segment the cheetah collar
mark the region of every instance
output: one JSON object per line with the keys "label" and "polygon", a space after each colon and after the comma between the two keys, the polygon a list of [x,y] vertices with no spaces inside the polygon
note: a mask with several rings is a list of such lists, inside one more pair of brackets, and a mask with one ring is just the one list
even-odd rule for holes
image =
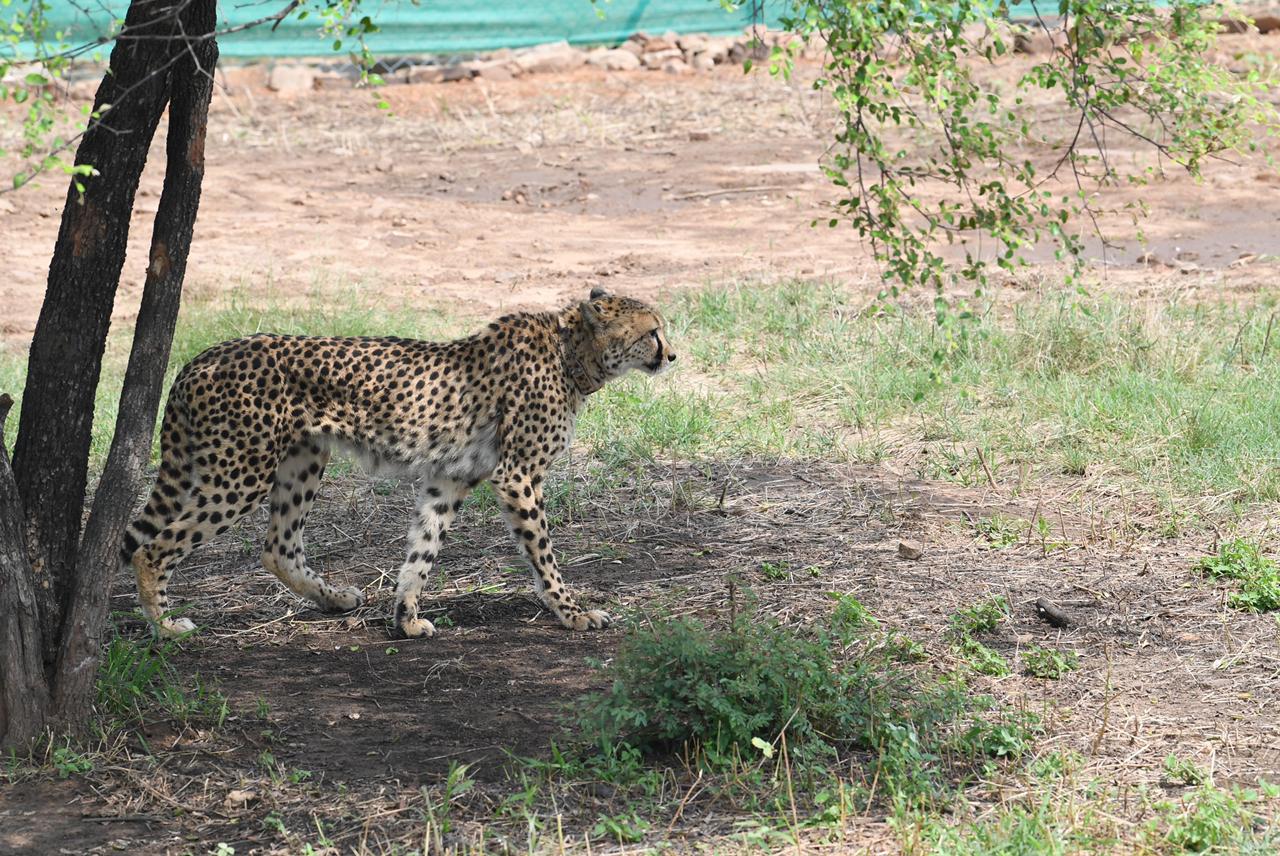
{"label": "cheetah collar", "polygon": [[563,356],[563,364],[566,375],[574,387],[584,398],[604,387],[603,371],[596,360],[597,372],[591,372],[578,356],[579,344],[573,340],[571,327],[561,326],[561,333]]}

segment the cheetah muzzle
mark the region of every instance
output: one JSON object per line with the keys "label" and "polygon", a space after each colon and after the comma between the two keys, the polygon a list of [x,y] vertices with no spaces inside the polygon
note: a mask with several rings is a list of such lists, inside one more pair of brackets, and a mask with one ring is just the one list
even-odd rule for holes
{"label": "cheetah muzzle", "polygon": [[166,585],[177,562],[270,496],[271,518],[261,563],[292,591],[326,611],[347,611],[364,603],[359,588],[335,588],[307,564],[302,538],[306,519],[332,451],[354,452],[372,471],[400,473],[416,484],[416,506],[395,596],[393,630],[407,637],[432,636],[435,627],[418,613],[418,596],[437,562],[445,535],[468,493],[482,481],[491,481],[512,533],[532,569],[538,597],[565,627],[580,631],[608,626],[608,614],[580,607],[566,587],[554,556],[544,498],[546,470],[571,442],[577,415],[589,395],[632,369],[656,375],[675,361],[660,314],[644,303],[594,290],[587,299],[556,313],[524,313],[505,316],[471,337],[445,343],[388,338],[327,338],[260,334],[215,345],[184,366],[171,388],[163,419],[160,474],[141,516],[130,525],[123,539],[122,558],[135,569],[141,610],[163,636],[179,635],[195,629],[191,620],[172,616]]}

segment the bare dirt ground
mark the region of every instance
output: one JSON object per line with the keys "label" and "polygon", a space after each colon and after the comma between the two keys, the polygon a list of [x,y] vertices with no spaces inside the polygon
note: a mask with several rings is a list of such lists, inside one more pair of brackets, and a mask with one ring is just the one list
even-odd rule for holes
{"label": "bare dirt ground", "polygon": [[[603,686],[587,659],[607,660],[624,630],[567,634],[538,607],[495,515],[475,507],[466,512],[443,560],[439,592],[425,604],[441,631],[430,641],[389,641],[385,615],[412,495],[356,476],[328,481],[307,532],[319,567],[335,581],[364,587],[370,603],[353,616],[321,616],[287,593],[256,564],[266,519],[262,512],[185,566],[172,589],[205,631],[184,645],[176,667],[215,682],[229,698],[232,715],[221,729],[188,728],[161,718],[129,737],[108,764],[70,782],[21,780],[0,799],[0,848],[8,852],[209,852],[219,840],[243,852],[296,852],[321,818],[328,839],[341,851],[388,852],[423,835],[421,786],[439,783],[453,761],[469,762],[478,782],[452,843],[466,843],[486,819],[491,846],[526,847],[519,824],[493,820],[513,787],[506,777],[508,753],[544,757],[550,740],[563,734],[562,715],[580,693]],[[763,611],[787,620],[821,614],[829,591],[848,592],[945,662],[950,656],[943,641],[948,613],[995,593],[1007,596],[1015,615],[989,642],[1010,659],[1030,644],[1049,644],[1077,651],[1082,667],[1058,682],[1025,677],[975,678],[981,689],[1044,716],[1047,732],[1039,751],[1069,748],[1089,756],[1091,774],[1128,787],[1160,785],[1161,762],[1171,753],[1212,768],[1219,783],[1280,777],[1279,687],[1280,639],[1273,619],[1227,610],[1223,592],[1187,574],[1194,547],[1172,543],[1134,543],[1119,526],[1092,540],[1089,521],[1064,515],[1053,523],[1074,545],[1046,553],[1035,543],[993,550],[972,538],[966,516],[1034,514],[1032,503],[1011,503],[992,493],[886,479],[884,471],[757,463],[707,468],[651,468],[627,488],[575,504],[556,530],[568,578],[583,598],[636,622],[659,610],[723,620],[731,585],[755,589]],[[703,841],[723,853],[740,814],[705,792],[684,805],[684,821],[667,836],[684,850]],[[559,807],[566,836],[577,841],[597,816],[623,812],[627,802],[602,785]],[[860,821],[849,844],[892,853],[892,834],[877,820]],[[1037,619],[1033,605],[1039,596],[1054,599],[1073,619],[1068,630],[1054,630]],[[906,535],[927,545],[921,561],[898,558],[895,544]],[[120,576],[112,593],[122,611],[133,604],[132,580]],[[784,580],[762,573],[765,560],[792,569]],[[272,816],[293,833],[292,841],[274,830]],[[304,782],[287,778],[295,770],[310,771]]]}
{"label": "bare dirt ground", "polygon": [[[720,66],[713,73],[684,77],[645,72],[545,74],[511,81],[388,86],[391,116],[379,111],[367,92],[322,90],[303,98],[276,97],[260,86],[266,74],[236,71],[215,95],[207,149],[207,176],[187,282],[194,293],[243,286],[294,295],[318,284],[358,283],[393,301],[455,301],[483,311],[556,305],[594,281],[640,296],[743,276],[826,278],[863,286],[876,280],[866,249],[849,229],[810,228],[811,220],[829,218],[835,192],[816,166],[831,142],[832,117],[824,96],[809,89],[813,68],[803,68],[793,84]],[[1201,183],[1173,168],[1154,186],[1111,191],[1105,200],[1115,206],[1142,201],[1151,211],[1143,226],[1156,264],[1139,265],[1135,227],[1120,216],[1107,221],[1108,233],[1122,244],[1098,275],[1124,288],[1172,278],[1180,288],[1221,288],[1271,276],[1270,256],[1280,256],[1278,174],[1260,158],[1215,164]],[[0,289],[0,334],[19,346],[35,326],[65,187],[51,175],[0,205],[0,252],[7,273]],[[116,317],[127,323],[141,294],[149,229],[162,182],[163,144],[159,134],[134,218],[132,246]],[[1224,35],[1220,54],[1236,64],[1280,54],[1280,36]],[[1043,127],[1071,130],[1065,109],[1049,101],[1034,106]],[[1025,71],[1033,60],[1019,56],[983,73],[1006,83]],[[1113,140],[1113,158],[1139,157],[1137,146]],[[1050,150],[1026,153],[1048,163]]]}
{"label": "bare dirt ground", "polygon": [[[833,193],[815,166],[826,147],[829,118],[806,89],[727,69],[699,77],[584,72],[499,83],[391,87],[392,118],[377,113],[366,93],[326,92],[286,101],[249,86],[215,96],[204,198],[188,275],[193,292],[271,288],[284,299],[320,284],[357,283],[387,302],[454,302],[474,313],[559,304],[597,281],[640,296],[743,276],[827,278],[866,288],[876,272],[851,232],[808,227],[828,212]],[[177,669],[214,681],[231,703],[223,728],[190,728],[160,718],[105,756],[110,762],[70,781],[24,777],[0,794],[0,853],[209,852],[222,840],[241,853],[298,852],[321,818],[327,838],[343,851],[386,852],[422,836],[423,785],[438,784],[452,761],[470,762],[479,781],[456,839],[465,840],[510,790],[503,773],[508,753],[544,756],[566,706],[603,680],[586,661],[608,659],[624,629],[566,634],[539,609],[494,516],[471,509],[443,558],[443,582],[427,613],[449,617],[434,640],[389,642],[384,619],[410,498],[353,476],[327,482],[308,531],[318,566],[338,582],[364,586],[371,603],[353,616],[329,617],[308,610],[257,566],[263,513],[191,560],[173,588],[205,630],[182,647]],[[1157,782],[1161,762],[1170,752],[1212,768],[1221,783],[1280,777],[1280,641],[1274,619],[1229,611],[1223,592],[1187,571],[1204,544],[1159,540],[1130,525],[1130,508],[1092,520],[1051,498],[1039,507],[1071,545],[1048,553],[1034,543],[993,551],[974,538],[967,520],[1000,511],[1029,520],[1038,510],[988,492],[897,480],[884,470],[751,462],[697,469],[657,465],[627,487],[573,506],[555,532],[568,579],[583,599],[637,621],[656,608],[713,618],[724,613],[731,578],[755,588],[766,611],[785,618],[817,615],[828,591],[848,592],[945,661],[945,616],[989,594],[1006,594],[1016,613],[992,643],[1004,655],[1048,641],[1078,651],[1082,668],[1055,683],[1024,676],[978,680],[995,695],[1046,715],[1045,748],[1072,747],[1088,755],[1092,772],[1128,786]],[[1202,184],[1177,174],[1143,191],[1151,252],[1186,269],[1138,264],[1133,234],[1102,275],[1118,289],[1252,290],[1274,282],[1280,237],[1275,175],[1254,161],[1218,165]],[[59,180],[6,197],[14,209],[0,212],[0,333],[19,348],[34,328],[63,193]],[[706,841],[721,853],[736,816],[711,795],[693,792],[670,839],[687,848]],[[561,809],[565,832],[578,841],[595,817],[625,809],[607,789],[584,790]],[[141,289],[144,250],[132,252],[116,317],[127,326]],[[894,836],[880,819],[851,820],[859,848],[892,853]],[[143,248],[162,177],[149,172],[134,225],[135,247]],[[1041,624],[1030,605],[1041,595],[1056,600],[1074,619],[1065,632]],[[1225,37],[1226,51],[1280,53],[1280,38]],[[896,541],[906,534],[926,545],[918,563],[896,557]],[[118,578],[112,596],[121,612],[133,608],[132,580]],[[770,580],[759,569],[767,559],[807,572]],[[492,834],[523,850],[518,824],[504,822]],[[298,783],[274,770],[309,770]]]}

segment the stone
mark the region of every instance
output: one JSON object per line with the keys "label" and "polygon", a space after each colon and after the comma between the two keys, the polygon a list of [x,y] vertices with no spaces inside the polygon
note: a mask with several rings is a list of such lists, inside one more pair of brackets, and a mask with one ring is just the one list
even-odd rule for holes
{"label": "stone", "polygon": [[406,82],[412,84],[435,83],[443,81],[445,71],[444,67],[436,65],[430,65],[428,66],[419,66],[413,67],[408,70]]}
{"label": "stone", "polygon": [[[320,72],[315,77],[314,85],[316,89],[325,90],[339,90],[352,88],[353,80],[338,72]],[[389,77],[388,81],[405,82],[404,77],[398,79]]]}
{"label": "stone", "polygon": [[1260,15],[1253,19],[1254,25],[1260,33],[1266,34],[1280,29],[1280,17],[1273,15]]}
{"label": "stone", "polygon": [[644,52],[644,41],[637,39],[636,36],[632,37],[620,45],[617,49],[629,52],[639,58]]}
{"label": "stone", "polygon": [[684,54],[677,48],[671,48],[666,50],[654,52],[648,52],[643,55],[642,60],[646,68],[653,69],[661,68],[667,62],[671,60],[682,60]]}
{"label": "stone", "polygon": [[515,75],[512,70],[513,62],[500,60],[476,63],[472,66],[475,76],[481,79],[492,81],[508,81],[514,79]]}
{"label": "stone", "polygon": [[642,64],[638,55],[630,51],[622,49],[613,49],[604,51],[587,59],[592,66],[614,71],[625,71],[637,69]]}
{"label": "stone", "polygon": [[643,53],[652,53],[672,50],[673,49],[678,49],[677,39],[673,38],[669,39],[665,37],[651,37],[643,42]]}
{"label": "stone", "polygon": [[704,51],[693,55],[689,63],[691,67],[698,71],[708,71],[714,68],[716,64],[710,53]]}
{"label": "stone", "polygon": [[678,37],[677,44],[685,53],[691,53],[695,54],[707,50],[709,43],[708,37],[697,35],[687,35]]}
{"label": "stone", "polygon": [[476,75],[476,69],[470,64],[464,63],[462,64],[443,66],[441,80],[444,82],[455,82],[465,80],[469,80]]}
{"label": "stone", "polygon": [[269,89],[285,96],[295,96],[311,92],[314,88],[316,75],[312,68],[302,65],[286,64],[272,67],[267,81],[267,85]]}
{"label": "stone", "polygon": [[693,69],[681,59],[671,59],[662,64],[662,72],[675,75],[684,75],[693,73]]}
{"label": "stone", "polygon": [[1034,56],[1041,55],[1047,55],[1058,51],[1067,49],[1069,45],[1067,33],[1059,27],[1046,28],[1037,24],[1025,30],[1015,33],[1014,40],[1014,51]]}
{"label": "stone", "polygon": [[907,540],[900,540],[897,546],[897,553],[902,558],[910,560],[919,560],[923,554],[923,547],[918,542]]}
{"label": "stone", "polygon": [[568,71],[583,65],[586,60],[585,53],[569,45],[567,40],[535,46],[516,53],[513,62],[525,73],[551,73]]}
{"label": "stone", "polygon": [[267,82],[267,70],[262,64],[229,64],[219,66],[216,72],[216,81],[223,88],[232,94],[237,94],[252,88],[260,89],[265,87]]}

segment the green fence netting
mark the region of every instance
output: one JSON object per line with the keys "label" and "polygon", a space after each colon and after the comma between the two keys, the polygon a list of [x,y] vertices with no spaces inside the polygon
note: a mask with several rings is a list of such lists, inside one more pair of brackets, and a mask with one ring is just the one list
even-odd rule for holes
{"label": "green fence netting", "polygon": [[[729,12],[716,0],[613,0],[593,4],[587,0],[436,0],[370,0],[361,5],[382,31],[367,38],[372,51],[380,55],[476,52],[565,40],[577,44],[619,43],[636,31],[723,34],[735,33],[752,23],[751,4]],[[268,24],[218,38],[223,57],[289,57],[334,55],[331,39],[321,39],[315,19],[299,20],[293,15],[273,31]],[[122,17],[128,0],[49,0],[51,29],[67,31],[67,44],[88,43],[109,30],[113,19]],[[274,14],[286,4],[281,0],[219,0],[220,29],[231,29]],[[766,3],[763,22],[775,26],[785,3]]]}

